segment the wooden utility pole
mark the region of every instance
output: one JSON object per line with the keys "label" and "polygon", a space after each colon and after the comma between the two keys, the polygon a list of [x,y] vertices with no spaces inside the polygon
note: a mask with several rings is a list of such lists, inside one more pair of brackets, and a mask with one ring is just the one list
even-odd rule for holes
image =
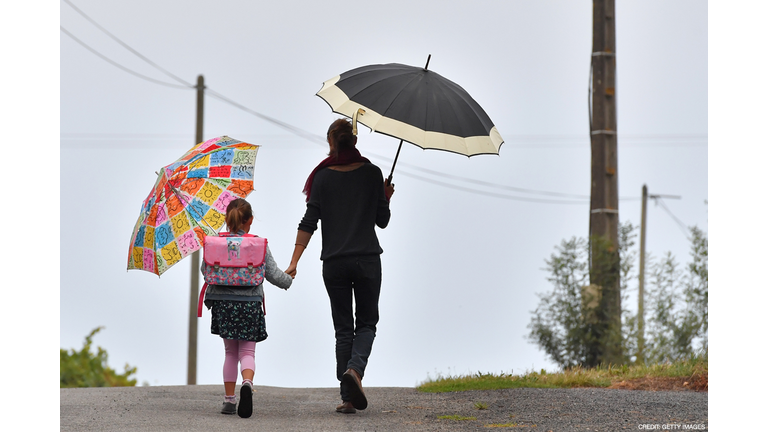
{"label": "wooden utility pole", "polygon": [[644,304],[645,270],[646,247],[647,203],[649,198],[656,200],[663,198],[681,199],[681,196],[654,194],[656,195],[649,195],[647,187],[644,183],[642,190],[641,225],[640,228],[640,242],[638,300],[638,332],[637,363],[644,363],[644,350],[645,346],[644,333]]}
{"label": "wooden utility pole", "polygon": [[[191,263],[190,280],[191,278],[190,293],[189,328],[188,351],[187,385],[196,385],[198,327],[197,312],[198,293],[200,288],[199,282],[200,268],[200,256],[199,251],[195,251],[190,257]],[[204,80],[203,76],[199,75],[197,81],[196,131],[195,136],[195,145],[203,141],[203,124]]]}
{"label": "wooden utility pole", "polygon": [[588,365],[593,366],[603,363],[622,363],[620,272],[618,252],[618,195],[616,103],[615,0],[593,0],[593,34],[591,98],[591,158],[590,265],[590,283],[599,287],[599,305],[597,311],[597,324],[591,329],[596,341],[588,350]]}
{"label": "wooden utility pole", "polygon": [[645,272],[646,242],[646,224],[647,210],[648,190],[645,183],[642,188],[641,224],[640,229],[639,275],[638,296],[638,325],[637,356],[636,363],[644,364],[644,294]]}

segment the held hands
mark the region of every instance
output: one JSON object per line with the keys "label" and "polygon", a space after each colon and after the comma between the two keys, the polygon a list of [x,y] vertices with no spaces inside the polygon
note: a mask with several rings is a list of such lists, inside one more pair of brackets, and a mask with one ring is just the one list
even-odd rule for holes
{"label": "held hands", "polygon": [[305,231],[298,230],[293,254],[288,268],[284,272],[294,279],[297,273],[297,265],[313,234]]}
{"label": "held hands", "polygon": [[395,189],[394,188],[394,183],[391,183],[391,178],[387,178],[389,179],[385,179],[384,186],[386,199],[389,201],[394,193]]}
{"label": "held hands", "polygon": [[291,278],[295,279],[295,277],[297,273],[297,267],[295,263],[291,263],[287,269],[286,267],[285,273],[289,275]]}

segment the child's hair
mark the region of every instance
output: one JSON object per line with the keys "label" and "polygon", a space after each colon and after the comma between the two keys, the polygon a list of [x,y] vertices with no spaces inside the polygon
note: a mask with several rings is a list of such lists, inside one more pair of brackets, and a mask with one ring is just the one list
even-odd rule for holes
{"label": "child's hair", "polygon": [[338,153],[346,149],[352,148],[356,145],[356,140],[351,123],[346,119],[340,118],[333,122],[330,126],[327,133],[328,139],[335,144],[335,149],[328,155],[333,156],[338,156]]}
{"label": "child's hair", "polygon": [[241,229],[246,222],[253,216],[251,205],[246,200],[241,198],[237,198],[229,203],[227,207],[225,221],[229,232],[234,233]]}

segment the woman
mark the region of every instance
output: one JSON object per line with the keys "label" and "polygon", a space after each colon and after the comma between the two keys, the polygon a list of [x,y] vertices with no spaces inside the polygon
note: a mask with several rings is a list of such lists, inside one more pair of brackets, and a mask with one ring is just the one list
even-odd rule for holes
{"label": "woman", "polygon": [[[367,401],[361,383],[371,350],[379,318],[378,305],[381,282],[381,266],[380,255],[383,251],[376,236],[375,227],[385,228],[390,220],[389,200],[394,192],[394,186],[384,181],[381,170],[361,155],[355,146],[357,142],[352,126],[346,119],[338,119],[329,126],[327,137],[330,148],[329,156],[313,170],[306,182],[304,192],[307,196],[307,209],[298,229],[295,249],[287,273],[294,278],[299,260],[317,227],[317,223],[321,218],[323,278],[330,300],[336,340],[337,377],[340,382],[341,404],[335,410],[342,413],[354,413],[367,407]],[[356,307],[353,312],[353,295]]]}

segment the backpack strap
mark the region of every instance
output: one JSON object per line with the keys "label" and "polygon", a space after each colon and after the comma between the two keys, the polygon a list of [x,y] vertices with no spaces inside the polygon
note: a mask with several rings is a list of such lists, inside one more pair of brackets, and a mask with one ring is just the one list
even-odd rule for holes
{"label": "backpack strap", "polygon": [[202,315],[202,309],[204,301],[205,293],[208,286],[208,284],[204,283],[200,293],[197,311],[197,314],[198,318],[203,316]]}

